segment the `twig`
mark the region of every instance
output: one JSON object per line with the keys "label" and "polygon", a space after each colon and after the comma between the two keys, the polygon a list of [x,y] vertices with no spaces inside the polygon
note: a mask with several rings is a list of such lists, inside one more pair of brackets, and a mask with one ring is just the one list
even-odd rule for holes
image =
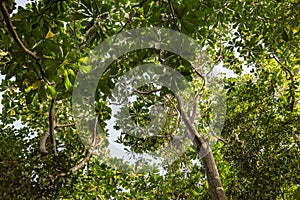
{"label": "twig", "polygon": [[10,18],[10,16],[5,4],[4,0],[0,0],[0,9],[4,18],[5,23],[6,22],[8,30],[9,30],[14,40],[20,47],[24,52],[33,58],[38,66],[43,80],[47,82],[49,85],[53,85],[56,83],[53,83],[47,80],[46,77],[41,61],[41,59],[33,52],[26,47],[19,37]]}
{"label": "twig", "polygon": [[94,128],[92,138],[92,147],[95,147],[96,143],[97,134],[97,130],[98,118],[99,114],[97,113],[95,117],[94,126]]}
{"label": "twig", "polygon": [[148,0],[144,0],[138,4],[136,4],[131,7],[132,11],[132,13],[126,22],[118,32],[118,34],[123,31],[126,26],[131,22],[133,17],[135,16],[136,12],[134,8],[136,7],[140,7]]}
{"label": "twig", "polygon": [[220,54],[218,58],[218,62],[220,59],[223,59],[223,54],[222,41],[222,36],[220,36]]}
{"label": "twig", "polygon": [[[86,156],[80,163],[73,167],[69,170],[69,173],[73,173],[77,171],[82,168],[85,164],[86,163],[89,161],[92,155],[92,152],[88,150],[87,151]],[[93,136],[93,142],[92,146],[95,147],[96,145],[95,146],[97,134],[97,130],[98,116],[100,114],[96,114],[94,125]],[[76,124],[75,122],[74,124]]]}
{"label": "twig", "polygon": [[193,111],[191,118],[191,122],[194,123],[194,122],[197,112],[198,103],[201,97],[203,96],[205,88],[205,84],[203,84],[201,91],[197,94],[194,100]]}
{"label": "twig", "polygon": [[176,28],[179,32],[181,32],[177,24],[177,22],[175,18],[175,14],[173,5],[171,1],[172,0],[168,0],[168,3],[170,7],[172,18],[174,22],[174,24]]}
{"label": "twig", "polygon": [[55,128],[61,128],[74,126],[79,122],[76,123],[62,124],[57,124],[56,123]]}
{"label": "twig", "polygon": [[223,55],[222,40],[222,33],[220,34],[216,31],[214,31],[215,34],[219,36],[220,40],[219,42],[220,44],[220,51],[219,49],[220,53],[220,54],[216,60],[216,63],[222,59],[223,59]]}
{"label": "twig", "polygon": [[[69,29],[70,29],[73,34],[75,39],[78,40],[79,40],[76,34],[75,30],[74,30],[76,28],[74,25],[74,29],[72,28],[70,24],[71,23],[68,23],[66,24]],[[74,22],[74,24],[75,24],[75,23]]]}
{"label": "twig", "polygon": [[177,113],[179,113],[179,111],[177,107],[170,98],[170,96],[168,95],[164,96],[169,100],[173,107],[176,109]]}
{"label": "twig", "polygon": [[123,31],[123,30],[127,25],[128,24],[130,23],[132,19],[135,15],[136,13],[135,9],[131,9],[133,10],[133,12],[130,16],[126,22],[118,32],[118,34]]}
{"label": "twig", "polygon": [[[175,124],[175,128],[172,135],[173,135],[174,138],[176,135],[179,124],[180,118],[180,112],[177,107],[170,98],[171,97],[167,96],[166,97],[170,102],[175,109],[177,113],[176,123]],[[185,133],[184,138],[186,135]]]}
{"label": "twig", "polygon": [[219,140],[225,144],[228,144],[229,142],[220,137],[219,137],[215,135],[212,136],[215,137]]}
{"label": "twig", "polygon": [[176,135],[179,124],[180,118],[180,114],[178,110],[177,109],[177,114],[178,112],[177,116],[174,130],[172,135],[175,137]]}
{"label": "twig", "polygon": [[180,193],[179,194],[176,199],[177,200],[179,200],[181,196],[182,192]]}
{"label": "twig", "polygon": [[[277,57],[273,54],[272,55],[272,59],[273,57],[275,61],[279,64],[282,69],[284,69],[284,70],[286,74],[286,79],[289,80],[292,78],[293,78],[293,76],[292,72],[279,61]],[[288,73],[290,77],[287,76]]]}
{"label": "twig", "polygon": [[137,93],[145,95],[149,95],[149,94],[157,92],[161,90],[162,89],[157,89],[146,92],[134,89],[133,93],[134,92],[138,92]]}

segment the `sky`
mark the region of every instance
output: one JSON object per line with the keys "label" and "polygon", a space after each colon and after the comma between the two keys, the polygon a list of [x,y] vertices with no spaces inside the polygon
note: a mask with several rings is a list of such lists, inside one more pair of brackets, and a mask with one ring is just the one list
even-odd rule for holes
{"label": "sky", "polygon": [[28,0],[16,0],[14,1],[18,4],[17,5],[24,7],[27,1]]}

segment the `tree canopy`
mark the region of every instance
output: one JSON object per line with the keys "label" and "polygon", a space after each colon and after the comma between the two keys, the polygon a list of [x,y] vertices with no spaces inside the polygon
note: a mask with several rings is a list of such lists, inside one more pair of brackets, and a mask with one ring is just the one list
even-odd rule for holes
{"label": "tree canopy", "polygon": [[[227,199],[300,199],[300,53],[300,0],[294,0],[226,0],[160,0],[156,1],[146,0],[87,1],[53,0],[28,1],[25,7],[18,7],[13,0],[0,0],[1,5],[0,24],[0,71],[5,77],[1,83],[2,101],[0,145],[0,199]],[[168,87],[158,87],[156,82],[146,82],[134,90],[134,98],[118,114],[113,124],[109,120],[113,118],[112,99],[116,99],[114,92],[119,88],[120,80],[139,65],[147,66],[151,63],[167,66],[178,73],[194,89],[186,101]],[[184,150],[174,161],[149,172],[136,170],[117,159],[112,159],[122,170],[102,161],[92,148],[104,154],[110,142],[107,138],[112,135],[110,126],[120,133],[116,139],[117,143],[125,145],[129,152],[150,153],[177,140],[186,141]],[[99,78],[89,64],[101,61],[91,59],[90,55],[105,41],[112,41],[117,34],[127,36],[128,48],[135,45],[128,42],[137,37],[130,30],[146,28],[162,30],[152,34],[170,44],[176,44],[173,51],[167,51],[154,44],[155,48],[138,48],[114,58],[110,48],[98,50],[108,52],[105,59],[114,59]],[[89,114],[92,124],[83,124],[91,130],[86,137],[78,125],[87,119],[87,115],[74,116],[74,92],[79,86],[75,84],[80,74],[89,86],[91,78],[98,78],[94,93],[92,101],[82,98],[86,105],[92,104],[95,111]],[[220,88],[209,85],[203,73],[223,67],[215,83],[221,83],[226,100],[224,118],[214,118],[212,95]],[[202,58],[212,69],[195,68],[192,62],[177,54],[179,46],[185,49],[187,57],[195,52],[194,46],[184,46],[183,37],[190,38],[209,55]],[[156,68],[146,68],[148,75],[153,71],[166,83],[180,88],[175,75]],[[153,119],[151,112],[157,103],[164,108],[154,113],[166,115],[163,121],[154,121],[154,127],[147,126]],[[137,137],[129,132],[136,127],[145,127],[155,135]],[[172,30],[181,37],[164,38],[164,30]],[[192,103],[189,111],[184,110],[181,101]],[[217,134],[209,134],[212,121],[217,128]],[[122,52],[123,45],[121,40],[117,52]],[[200,148],[205,149],[205,155],[201,154]],[[102,129],[101,136],[95,133]],[[164,75],[170,76],[165,82]],[[120,94],[125,95],[121,86]],[[148,34],[143,32],[140,37]]]}

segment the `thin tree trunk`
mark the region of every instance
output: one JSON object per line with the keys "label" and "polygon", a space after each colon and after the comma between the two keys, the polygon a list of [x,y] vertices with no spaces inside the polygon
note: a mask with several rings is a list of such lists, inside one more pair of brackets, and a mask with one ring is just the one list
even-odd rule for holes
{"label": "thin tree trunk", "polygon": [[225,193],[219,174],[214,158],[212,151],[210,150],[207,154],[207,155],[202,158],[205,169],[206,174],[208,181],[211,199],[214,200],[226,200],[226,196]]}
{"label": "thin tree trunk", "polygon": [[209,143],[204,140],[199,134],[195,128],[193,124],[187,116],[183,109],[183,108],[180,96],[178,94],[176,95],[175,95],[177,100],[180,113],[185,124],[187,128],[187,132],[189,136],[197,150],[200,158],[201,157],[202,158],[205,169],[206,174],[208,181],[211,199],[214,200],[226,200],[226,197],[224,189],[222,185],[218,170],[211,150]]}

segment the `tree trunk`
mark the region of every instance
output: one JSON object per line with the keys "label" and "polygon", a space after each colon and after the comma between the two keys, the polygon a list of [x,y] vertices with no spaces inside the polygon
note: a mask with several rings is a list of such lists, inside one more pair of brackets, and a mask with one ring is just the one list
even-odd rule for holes
{"label": "tree trunk", "polygon": [[214,159],[212,151],[210,150],[207,154],[207,155],[202,158],[204,165],[206,174],[208,181],[211,199],[214,200],[226,200],[226,197],[224,189],[222,185],[218,170]]}
{"label": "tree trunk", "polygon": [[200,158],[201,157],[202,158],[205,169],[206,174],[208,181],[211,199],[214,200],[226,200],[226,197],[224,189],[222,185],[217,167],[210,147],[209,143],[204,140],[199,134],[195,128],[193,124],[187,116],[183,109],[181,99],[179,95],[177,95],[179,94],[175,95],[178,103],[178,107],[182,118],[186,126],[188,135],[189,135],[189,138],[197,149]]}
{"label": "tree trunk", "polygon": [[[199,157],[201,157],[203,161],[203,164],[205,168],[205,171],[207,178],[209,186],[210,194],[212,200],[226,200],[226,196],[225,193],[216,164],[214,158],[212,151],[208,142],[204,141],[199,135],[199,134],[195,132],[196,134],[192,141],[194,145],[197,149]],[[192,132],[196,131],[192,126]]]}

